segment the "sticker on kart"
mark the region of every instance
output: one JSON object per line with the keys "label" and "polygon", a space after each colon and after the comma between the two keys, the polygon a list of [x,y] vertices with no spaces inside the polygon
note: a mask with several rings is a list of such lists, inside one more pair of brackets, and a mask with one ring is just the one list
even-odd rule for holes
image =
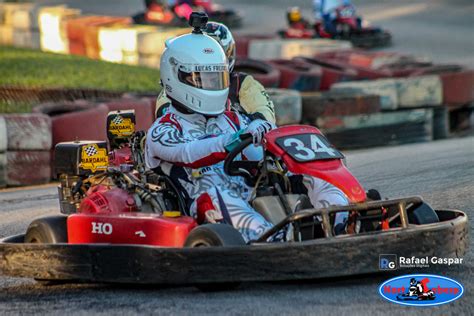
{"label": "sticker on kart", "polygon": [[119,115],[116,115],[111,121],[109,127],[109,132],[114,135],[118,137],[128,137],[130,136],[134,133],[135,129],[135,125],[131,118],[126,118]]}
{"label": "sticker on kart", "polygon": [[411,275],[406,275],[390,279],[384,282],[379,288],[379,294],[387,300],[397,304],[413,306],[431,306],[445,304],[457,300],[463,295],[464,289],[460,283],[452,279],[442,276],[427,274],[415,274]]}
{"label": "sticker on kart", "polygon": [[319,160],[338,159],[343,159],[344,155],[332,146],[324,136],[316,134],[300,134],[281,137],[276,139],[276,144],[295,160],[299,162],[306,162]]}
{"label": "sticker on kart", "polygon": [[81,162],[79,167],[85,170],[90,170],[93,172],[106,170],[108,166],[108,156],[106,148],[101,148],[96,144],[89,144],[91,145],[86,145],[82,147],[81,154]]}

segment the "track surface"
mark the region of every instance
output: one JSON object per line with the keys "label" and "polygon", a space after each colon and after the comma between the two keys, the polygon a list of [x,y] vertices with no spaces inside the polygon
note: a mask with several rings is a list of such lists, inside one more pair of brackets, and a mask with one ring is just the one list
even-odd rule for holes
{"label": "track surface", "polygon": [[[0,314],[36,313],[41,314],[109,314],[293,314],[376,315],[416,313],[474,315],[473,291],[474,287],[473,241],[462,266],[443,269],[446,275],[459,281],[465,286],[465,295],[458,301],[439,307],[424,309],[402,307],[385,301],[378,294],[378,286],[390,276],[376,275],[344,279],[301,282],[257,283],[244,284],[239,291],[218,293],[202,293],[191,287],[137,288],[96,285],[74,285],[43,287],[30,280],[10,278],[0,278]],[[386,197],[398,197],[416,194],[421,195],[436,208],[456,208],[466,211],[470,217],[471,232],[474,224],[474,137],[435,142],[358,151],[347,153],[349,167],[366,188],[378,188]],[[473,30],[474,3],[469,0],[429,0],[420,1],[398,0],[354,0],[360,12],[375,23],[391,30],[396,40],[391,50],[427,55],[437,61],[462,63],[474,66],[474,39]],[[0,237],[23,232],[33,218],[56,213],[58,209],[55,186],[0,191]],[[310,0],[263,0],[257,1],[243,0],[233,1],[220,1],[245,12],[245,26],[240,32],[253,33],[272,32],[284,26],[284,10],[287,6],[294,5],[310,10]],[[90,0],[72,1],[38,0],[37,2],[65,2],[83,9],[85,13],[96,13],[120,15],[136,13],[144,7],[140,0]],[[427,274],[433,270],[426,269]]]}

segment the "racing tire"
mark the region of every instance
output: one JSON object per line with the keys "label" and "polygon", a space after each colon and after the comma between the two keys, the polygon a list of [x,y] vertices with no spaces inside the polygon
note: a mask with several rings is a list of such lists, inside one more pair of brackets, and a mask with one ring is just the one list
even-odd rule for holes
{"label": "racing tire", "polygon": [[301,91],[316,91],[320,90],[320,85],[322,77],[322,71],[321,67],[306,63],[303,61],[280,59],[275,59],[268,62],[272,64],[281,72],[281,76],[279,88],[290,89]]}
{"label": "racing tire", "polygon": [[320,90],[325,91],[330,89],[332,85],[340,82],[358,80],[358,74],[356,70],[342,66],[337,65],[325,62],[317,59],[306,57],[295,57],[294,60],[321,67],[322,71],[322,75],[320,83]]}
{"label": "racing tire", "polygon": [[240,58],[235,61],[234,71],[246,73],[253,76],[255,80],[262,84],[265,88],[274,87],[278,87],[281,77],[280,72],[276,67],[269,63],[263,61],[245,58]]}
{"label": "racing tire", "polygon": [[193,248],[197,247],[232,246],[241,246],[246,244],[242,236],[236,229],[229,225],[221,224],[206,224],[197,227],[191,231],[186,240],[184,247],[188,247]]}
{"label": "racing tire", "polygon": [[48,244],[63,243],[67,243],[68,239],[67,234],[67,216],[51,216],[34,220],[29,226],[25,235],[24,242],[27,243],[43,243]]}
{"label": "racing tire", "polygon": [[[50,244],[59,243],[67,243],[68,239],[67,234],[67,216],[54,216],[46,217],[34,220],[29,226],[25,235],[24,242],[27,243],[46,243]],[[54,280],[36,279],[35,277],[35,281],[44,286],[50,286],[63,284],[68,282],[60,280]]]}
{"label": "racing tire", "polygon": [[[412,206],[414,207],[408,209],[407,211],[408,215],[409,223],[411,223],[419,225],[435,223],[439,222],[439,218],[436,212],[431,206],[424,202],[423,203],[417,206]],[[412,210],[411,212],[412,208],[416,208],[413,211]]]}
{"label": "racing tire", "polygon": [[[216,247],[239,246],[243,246],[246,244],[241,234],[236,229],[229,225],[223,224],[206,224],[194,228],[188,236],[185,242],[184,247],[194,248],[199,247]],[[204,292],[226,291],[235,289],[240,286],[240,282],[226,282],[224,283],[212,283],[194,284],[198,289]]]}

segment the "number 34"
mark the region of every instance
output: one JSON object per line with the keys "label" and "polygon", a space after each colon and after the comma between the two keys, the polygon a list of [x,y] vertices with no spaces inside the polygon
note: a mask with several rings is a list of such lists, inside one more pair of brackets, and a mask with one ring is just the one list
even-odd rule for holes
{"label": "number 34", "polygon": [[328,147],[315,135],[310,135],[310,148],[306,147],[304,143],[300,140],[296,138],[289,138],[285,139],[283,143],[285,147],[294,147],[299,153],[295,154],[294,156],[299,159],[304,160],[311,160],[316,158],[316,153],[325,153],[331,156],[336,156],[334,149]]}

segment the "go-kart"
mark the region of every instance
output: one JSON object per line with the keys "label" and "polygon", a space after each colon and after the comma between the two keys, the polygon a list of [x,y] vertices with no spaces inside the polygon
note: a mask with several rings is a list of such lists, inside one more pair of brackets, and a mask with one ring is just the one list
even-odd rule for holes
{"label": "go-kart", "polygon": [[237,12],[233,10],[223,8],[221,5],[215,4],[208,0],[193,0],[190,6],[187,0],[172,6],[160,1],[147,1],[147,10],[144,12],[136,14],[132,18],[136,24],[159,25],[166,26],[187,27],[190,14],[194,11],[198,11],[205,12],[208,16],[210,21],[222,23],[231,28],[239,28],[242,24],[242,16]]}
{"label": "go-kart", "polygon": [[351,41],[354,46],[364,48],[370,48],[387,46],[391,44],[391,34],[387,31],[376,27],[364,26],[365,22],[356,14],[355,8],[351,5],[344,5],[335,9],[336,15],[334,22],[334,30],[327,30],[321,21],[311,24],[305,21],[301,23],[297,23],[293,26],[290,25],[287,29],[278,32],[281,37],[286,38],[297,38],[301,39],[314,38],[325,38],[346,40]]}
{"label": "go-kart", "polygon": [[[260,162],[236,159],[243,150],[253,142],[247,137],[225,158],[224,169],[228,175],[244,177],[246,183],[254,187],[254,196],[250,201],[255,210],[274,225],[256,240],[245,243],[239,232],[230,225],[219,223],[199,223],[188,213],[188,206],[171,178],[145,171],[133,160],[138,159],[141,141],[132,140],[132,145],[118,147],[130,149],[131,155],[123,164],[117,159],[112,167],[107,158],[107,144],[103,142],[81,141],[58,144],[55,149],[55,170],[59,174],[60,184],[58,188],[61,215],[35,219],[24,234],[8,237],[0,241],[0,265],[2,274],[19,277],[29,277],[44,282],[132,283],[139,284],[194,284],[202,289],[231,288],[244,281],[289,280],[341,276],[379,272],[379,255],[389,253],[408,257],[420,256],[456,257],[465,254],[467,246],[468,223],[466,214],[456,210],[434,210],[418,196],[383,201],[375,194],[368,194],[345,166],[343,154],[333,147],[318,129],[310,126],[295,125],[278,128],[266,134],[263,143],[264,155]],[[350,205],[314,209],[306,195],[292,193],[287,177],[288,173],[309,175],[318,177],[340,188],[350,200]],[[348,227],[359,227],[339,236],[333,232],[334,217],[337,212],[350,212]],[[124,117],[117,119],[120,113],[110,120],[113,130],[129,130]],[[268,242],[284,229],[287,238],[281,242]]]}

